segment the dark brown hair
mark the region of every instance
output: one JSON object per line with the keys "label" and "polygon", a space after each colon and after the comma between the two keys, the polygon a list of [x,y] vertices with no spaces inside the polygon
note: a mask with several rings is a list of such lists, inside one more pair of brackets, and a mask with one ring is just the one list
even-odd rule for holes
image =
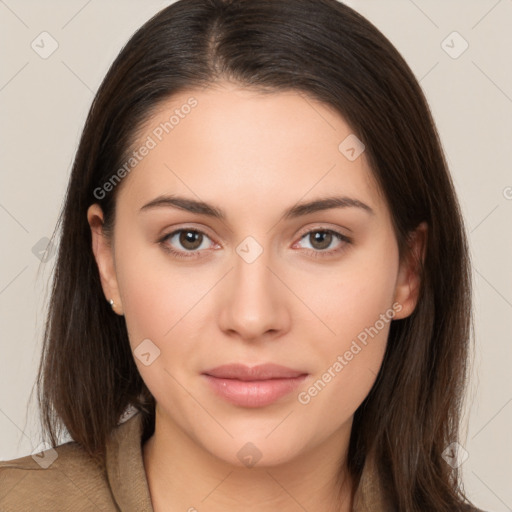
{"label": "dark brown hair", "polygon": [[392,321],[387,348],[375,385],[355,414],[349,449],[348,467],[356,483],[370,454],[374,459],[393,511],[464,511],[465,498],[457,471],[444,461],[441,454],[450,443],[457,441],[461,408],[467,374],[467,355],[472,332],[470,263],[463,220],[437,132],[423,92],[408,65],[386,37],[359,13],[334,0],[181,0],[160,11],[133,35],[109,70],[94,99],[79,144],[59,224],[61,236],[38,379],[38,396],[45,436],[54,447],[64,429],[99,463],[103,465],[106,440],[129,403],[143,413],[146,439],[154,428],[155,401],[139,374],[130,349],[124,318],[113,314],[104,296],[91,246],[91,235],[85,212],[92,203],[100,203],[108,226],[113,227],[117,188],[100,199],[93,192],[107,182],[127,158],[141,126],[165,99],[182,91],[226,80],[264,91],[296,90],[336,109],[366,146],[366,156],[390,210],[401,257],[407,254],[409,236],[423,220],[428,224],[428,242],[421,272],[422,283],[417,308],[408,318]]}

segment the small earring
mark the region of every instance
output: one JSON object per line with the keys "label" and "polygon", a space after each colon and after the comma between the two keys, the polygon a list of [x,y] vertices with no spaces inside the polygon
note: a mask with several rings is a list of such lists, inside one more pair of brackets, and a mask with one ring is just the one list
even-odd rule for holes
{"label": "small earring", "polygon": [[113,310],[114,310],[115,306],[114,300],[112,299],[110,299],[109,303],[112,309]]}

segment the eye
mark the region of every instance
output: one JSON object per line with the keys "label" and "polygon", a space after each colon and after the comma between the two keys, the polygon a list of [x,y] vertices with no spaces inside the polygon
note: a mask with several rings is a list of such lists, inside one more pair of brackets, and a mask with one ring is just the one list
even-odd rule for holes
{"label": "eye", "polygon": [[[311,254],[315,257],[321,256],[320,257],[333,255],[346,249],[346,245],[352,243],[352,240],[348,237],[336,231],[329,229],[314,229],[316,230],[311,230],[301,236],[301,241],[305,240],[309,241],[312,248]],[[325,250],[333,246],[333,242],[338,244],[336,248],[328,250]]]}
{"label": "eye", "polygon": [[159,241],[163,248],[178,258],[188,258],[197,256],[200,251],[208,248],[208,245],[203,247],[203,241],[210,238],[203,232],[197,229],[183,228],[166,235]]}
{"label": "eye", "polygon": [[[205,233],[199,230],[190,228],[181,228],[166,235],[159,241],[160,245],[168,252],[177,258],[190,258],[199,256],[201,251],[210,248],[207,243],[204,247],[205,239],[212,240]],[[317,229],[306,232],[301,236],[300,241],[309,239],[312,249],[307,251],[314,257],[332,256],[346,249],[347,244],[351,244],[352,240],[348,237],[334,230],[328,229]],[[333,245],[333,242],[338,242],[337,248],[326,250]]]}

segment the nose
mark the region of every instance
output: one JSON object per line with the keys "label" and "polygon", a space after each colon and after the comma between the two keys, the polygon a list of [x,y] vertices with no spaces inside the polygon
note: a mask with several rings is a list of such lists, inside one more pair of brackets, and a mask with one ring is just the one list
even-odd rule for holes
{"label": "nose", "polygon": [[290,325],[290,311],[288,304],[292,294],[283,283],[284,278],[279,276],[279,269],[271,262],[267,251],[263,251],[255,260],[245,259],[243,252],[234,254],[233,261],[233,268],[226,277],[220,299],[219,325],[222,331],[233,337],[237,337],[242,340],[253,341],[278,337],[288,330]]}

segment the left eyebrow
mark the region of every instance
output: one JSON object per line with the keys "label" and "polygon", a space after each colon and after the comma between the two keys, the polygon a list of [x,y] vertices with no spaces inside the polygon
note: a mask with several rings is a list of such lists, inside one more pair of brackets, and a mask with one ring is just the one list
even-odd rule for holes
{"label": "left eyebrow", "polygon": [[283,214],[282,219],[286,219],[295,218],[320,211],[337,208],[345,208],[352,207],[361,209],[371,215],[375,215],[374,210],[368,205],[357,199],[344,196],[335,196],[315,200],[303,203],[299,203],[290,208]]}
{"label": "left eyebrow", "polygon": [[[296,218],[320,211],[336,208],[347,208],[352,207],[361,209],[371,215],[375,215],[375,211],[368,205],[357,199],[344,196],[334,196],[297,204],[287,209],[283,214],[281,220]],[[140,211],[144,211],[160,207],[173,207],[190,212],[208,216],[222,220],[226,220],[226,214],[219,208],[211,204],[193,199],[174,195],[165,195],[156,198],[143,206]]]}

